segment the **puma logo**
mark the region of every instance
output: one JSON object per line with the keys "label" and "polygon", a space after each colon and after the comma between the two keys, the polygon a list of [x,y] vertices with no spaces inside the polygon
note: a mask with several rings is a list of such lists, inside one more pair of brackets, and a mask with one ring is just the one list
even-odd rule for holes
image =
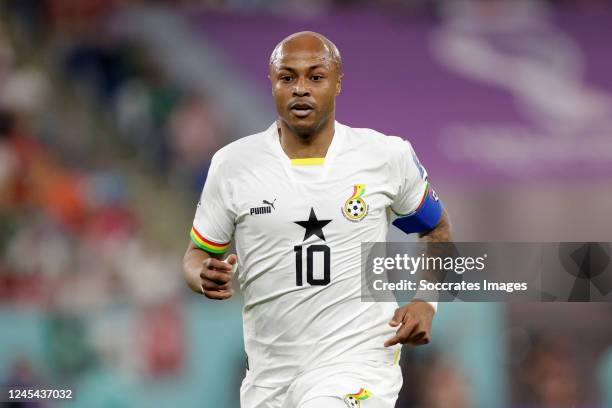
{"label": "puma logo", "polygon": [[267,200],[263,200],[263,202],[264,206],[260,207],[254,207],[250,208],[250,215],[268,214],[272,214],[272,209],[276,210],[274,204],[276,200],[275,198],[271,203]]}
{"label": "puma logo", "polygon": [[275,208],[274,204],[276,200],[276,197],[272,202],[266,201],[268,200],[263,200],[263,204],[264,204],[271,206],[274,210]]}

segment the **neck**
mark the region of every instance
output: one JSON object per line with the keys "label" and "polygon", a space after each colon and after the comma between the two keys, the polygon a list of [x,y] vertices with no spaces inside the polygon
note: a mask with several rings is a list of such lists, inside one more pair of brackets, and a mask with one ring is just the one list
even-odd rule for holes
{"label": "neck", "polygon": [[331,115],[324,125],[309,135],[299,135],[291,129],[282,121],[278,121],[279,124],[278,129],[281,145],[285,153],[290,159],[305,158],[325,157],[334,135],[335,120],[334,115]]}

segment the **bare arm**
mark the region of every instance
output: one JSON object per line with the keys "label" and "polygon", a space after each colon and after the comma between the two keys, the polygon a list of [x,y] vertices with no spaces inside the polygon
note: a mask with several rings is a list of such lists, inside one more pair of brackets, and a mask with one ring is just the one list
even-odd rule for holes
{"label": "bare arm", "polygon": [[225,261],[222,261],[224,254],[215,254],[202,250],[190,241],[183,259],[183,269],[184,277],[188,286],[194,291],[202,294],[211,299],[221,300],[230,298],[233,294],[231,283],[233,275],[232,268],[237,261],[236,255],[233,254],[228,256]]}
{"label": "bare arm", "polygon": [[[429,343],[431,338],[432,323],[435,312],[434,308],[429,304],[422,300],[416,299],[407,304],[398,308],[388,325],[394,327],[398,327],[396,334],[384,343],[385,347],[400,343],[402,344],[423,345]],[[438,243],[451,241],[451,227],[449,218],[446,210],[444,210],[437,225],[431,230],[420,233],[419,236],[424,242]],[[426,280],[436,280],[435,276],[425,273]],[[428,248],[428,257],[432,255]]]}
{"label": "bare arm", "polygon": [[452,241],[451,232],[451,226],[449,216],[444,208],[439,221],[437,225],[431,230],[420,233],[419,236],[423,241],[428,242],[448,242]]}

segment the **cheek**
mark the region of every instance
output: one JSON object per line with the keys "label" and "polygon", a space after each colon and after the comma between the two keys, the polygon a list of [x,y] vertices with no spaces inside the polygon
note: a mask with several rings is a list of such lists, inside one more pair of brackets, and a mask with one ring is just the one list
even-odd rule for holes
{"label": "cheek", "polygon": [[320,104],[321,107],[328,107],[332,105],[333,105],[336,94],[335,88],[324,88],[326,89],[320,91],[318,97]]}
{"label": "cheek", "polygon": [[287,93],[284,89],[274,88],[272,90],[272,94],[275,101],[276,105],[282,105],[287,99]]}

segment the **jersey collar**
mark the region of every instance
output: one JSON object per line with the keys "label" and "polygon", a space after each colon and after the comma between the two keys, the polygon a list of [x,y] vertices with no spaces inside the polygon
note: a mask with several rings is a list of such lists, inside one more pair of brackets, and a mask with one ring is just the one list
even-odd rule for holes
{"label": "jersey collar", "polygon": [[[280,159],[289,177],[293,180],[293,175],[291,159],[286,154],[282,148],[279,135],[277,122],[275,120],[265,132],[266,137],[274,154]],[[336,121],[334,123],[334,134],[323,163],[323,168],[324,176],[326,177],[332,164],[339,152],[346,132],[346,126]]]}

